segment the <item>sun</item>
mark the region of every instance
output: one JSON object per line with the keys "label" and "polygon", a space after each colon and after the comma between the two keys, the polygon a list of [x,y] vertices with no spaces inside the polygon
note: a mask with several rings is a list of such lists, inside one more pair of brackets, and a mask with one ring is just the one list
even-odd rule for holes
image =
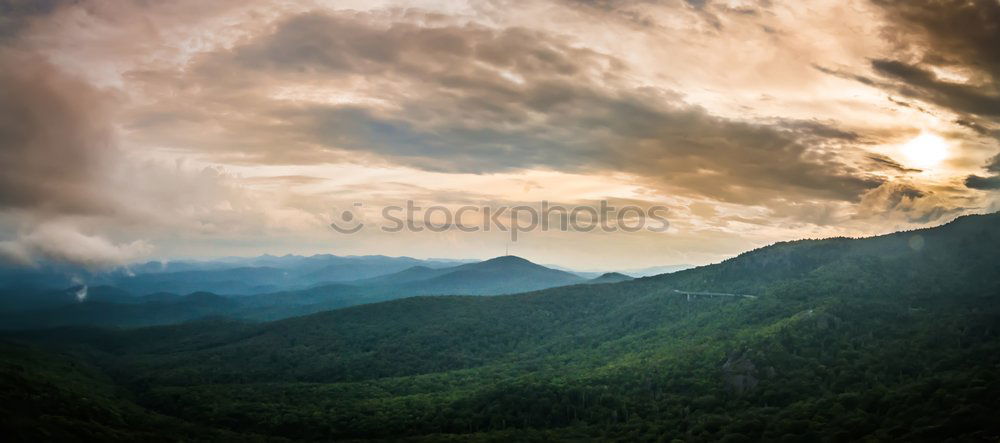
{"label": "sun", "polygon": [[949,146],[947,141],[941,137],[930,133],[923,133],[909,141],[901,147],[901,152],[905,158],[908,166],[923,169],[932,169],[940,165],[949,156]]}

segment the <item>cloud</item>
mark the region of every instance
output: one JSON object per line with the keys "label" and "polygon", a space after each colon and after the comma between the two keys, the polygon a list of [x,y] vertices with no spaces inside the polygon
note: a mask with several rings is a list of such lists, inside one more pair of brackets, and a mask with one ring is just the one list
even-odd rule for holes
{"label": "cloud", "polygon": [[[726,119],[685,101],[682,95],[670,90],[632,84],[626,64],[618,58],[579,46],[560,36],[522,28],[495,28],[423,18],[423,26],[419,14],[407,13],[406,20],[370,14],[313,12],[278,21],[268,32],[226,50],[203,54],[195,63],[176,75],[135,77],[150,89],[163,88],[163,101],[140,111],[132,128],[148,139],[212,152],[221,160],[256,164],[313,161],[385,161],[432,171],[459,173],[487,173],[534,168],[587,173],[626,173],[638,176],[652,187],[748,204],[762,203],[778,196],[855,201],[883,180],[851,166],[838,155],[858,139],[851,131],[811,121],[756,122]],[[213,120],[223,131],[213,140],[183,138],[189,121],[203,118]],[[352,95],[322,93],[325,85],[354,85]],[[309,85],[298,96],[289,92],[289,85]],[[237,115],[233,120],[219,120],[216,115]],[[239,111],[219,105],[224,102],[239,106]],[[295,99],[280,99],[282,93]]]}
{"label": "cloud", "polygon": [[990,176],[986,177],[975,175],[971,175],[966,178],[965,183],[966,186],[973,189],[986,190],[996,190],[1000,189],[1000,176]]}
{"label": "cloud", "polygon": [[987,176],[969,175],[964,182],[966,186],[973,189],[986,190],[1000,190],[1000,154],[999,154],[991,159],[987,165],[986,170],[993,175]]}
{"label": "cloud", "polygon": [[[278,219],[302,224],[303,215],[274,203],[277,193],[255,194],[240,186],[236,178],[216,168],[145,159],[122,141],[118,118],[130,99],[122,90],[98,86],[80,72],[59,63],[59,58],[31,44],[37,40],[36,31],[79,11],[41,6],[26,13],[7,17],[5,25],[17,27],[0,38],[0,43],[0,102],[0,190],[0,252],[6,261],[27,265],[40,260],[63,261],[98,267],[119,265],[150,252],[152,237],[169,245],[179,237],[192,238],[222,233],[257,237]],[[84,18],[97,20],[89,15],[91,7],[103,14],[115,12],[108,4],[99,2],[80,5]],[[22,7],[5,1],[0,9]],[[108,241],[109,234],[124,240]],[[13,19],[23,20],[14,26]]]}
{"label": "cloud", "polygon": [[866,157],[881,169],[888,169],[899,173],[918,172],[922,171],[919,169],[909,168],[905,167],[898,162],[885,155],[877,154],[870,154]]}
{"label": "cloud", "polygon": [[40,226],[16,240],[0,242],[0,259],[11,263],[22,264],[31,264],[41,260],[46,260],[71,263],[93,268],[125,265],[151,253],[153,247],[144,241],[134,241],[126,243],[114,243],[100,236],[83,234],[71,225],[56,223],[47,223]]}
{"label": "cloud", "polygon": [[[902,59],[877,59],[872,61],[873,68],[878,72],[898,82],[897,90],[905,95],[939,105],[959,113],[986,116],[995,120],[1000,114],[1000,42],[1000,3],[993,0],[871,0],[874,4],[882,8],[889,21],[884,31],[890,40],[894,42]],[[943,79],[931,69],[943,69],[960,74],[964,79],[960,81]]]}
{"label": "cloud", "polygon": [[927,69],[893,60],[873,60],[872,65],[876,71],[901,81],[907,86],[898,89],[902,94],[940,105],[954,110],[963,113],[992,117],[1000,116],[1000,95],[982,92],[988,90],[979,85],[973,85],[939,80],[936,75]]}
{"label": "cloud", "polygon": [[958,205],[943,192],[938,192],[917,188],[911,183],[903,181],[889,181],[865,195],[852,218],[856,220],[866,220],[879,219],[909,224],[923,224],[940,221],[945,217],[958,215],[971,208]]}
{"label": "cloud", "polygon": [[[1000,2],[992,0],[871,0],[883,9],[891,21],[885,30],[905,59],[877,59],[872,61],[873,69],[896,83],[891,87],[901,94],[943,107],[958,115],[955,123],[971,130],[981,136],[1000,140],[996,126],[1000,124],[1000,43]],[[997,161],[995,157],[987,167],[993,176],[968,175],[964,182],[968,188],[983,190],[1000,189],[1000,173],[996,169]],[[950,72],[960,78],[942,79],[938,72]]]}
{"label": "cloud", "polygon": [[[329,240],[324,221],[332,205],[364,196],[372,201],[417,196],[429,205],[454,200],[473,204],[485,199],[531,200],[544,193],[553,201],[629,196],[683,208],[695,201],[718,214],[671,220],[687,236],[674,245],[669,237],[635,243],[655,262],[669,248],[703,248],[715,258],[758,241],[825,233],[858,233],[938,219],[990,197],[959,186],[969,173],[970,187],[987,188],[996,173],[972,170],[992,144],[959,143],[947,166],[962,165],[946,180],[958,190],[940,191],[891,158],[891,144],[920,125],[908,116],[961,120],[961,135],[996,136],[990,56],[973,56],[992,48],[965,28],[959,40],[940,34],[952,24],[927,26],[933,2],[882,2],[894,47],[871,39],[879,27],[868,4],[831,1],[812,3],[613,0],[521,2],[516,9],[490,4],[455,7],[435,3],[391,2],[338,11],[344,4],[229,2],[115,2],[103,0],[24,2],[0,0],[0,63],[18,68],[0,72],[0,164],[6,172],[0,181],[0,248],[7,259],[112,263],[155,243],[157,253],[189,255],[322,250],[356,244],[355,253],[419,251],[437,243],[385,241],[380,251],[366,238]],[[93,258],[74,247],[58,248],[44,237],[90,246]],[[889,107],[879,90],[913,98]],[[33,233],[44,224],[79,234]],[[622,260],[635,260],[634,250],[621,249]]]}
{"label": "cloud", "polygon": [[[63,261],[97,267],[123,264],[148,252],[150,245],[141,239],[163,229],[185,229],[192,233],[214,230],[241,231],[245,226],[263,222],[260,209],[247,198],[215,170],[187,171],[154,162],[144,162],[131,157],[119,148],[113,117],[118,105],[114,94],[103,91],[57,67],[41,55],[12,48],[0,48],[0,64],[18,68],[0,70],[0,166],[0,213],[7,216],[3,218],[2,253],[7,261],[24,264],[40,260]],[[130,231],[136,240],[112,244],[97,232]],[[87,235],[80,233],[84,225],[96,233]]]}
{"label": "cloud", "polygon": [[882,8],[891,22],[886,30],[900,49],[920,51],[921,62],[942,66],[962,66],[979,71],[984,82],[993,82],[1000,71],[1000,50],[996,43],[1000,38],[1000,29],[996,25],[1000,20],[1000,5],[994,0],[871,0],[874,4]]}
{"label": "cloud", "polygon": [[109,108],[110,96],[63,72],[38,55],[0,47],[0,65],[18,68],[0,70],[0,131],[0,167],[4,172],[0,177],[0,206],[56,212],[89,213],[108,211],[108,203],[95,190],[95,184],[101,181],[103,166],[114,153]]}
{"label": "cloud", "polygon": [[7,39],[13,38],[26,26],[30,23],[32,19],[45,16],[52,13],[58,6],[71,2],[73,0],[0,0],[0,41]]}

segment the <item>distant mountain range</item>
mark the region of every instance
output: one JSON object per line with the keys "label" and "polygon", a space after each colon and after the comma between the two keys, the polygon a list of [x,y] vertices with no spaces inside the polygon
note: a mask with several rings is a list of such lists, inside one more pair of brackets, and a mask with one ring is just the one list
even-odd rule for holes
{"label": "distant mountain range", "polygon": [[250,294],[301,289],[319,285],[373,277],[396,272],[415,266],[438,268],[455,266],[456,262],[422,260],[406,257],[364,256],[343,257],[331,255],[316,255],[308,257],[289,255],[280,257],[266,255],[253,258],[234,258],[205,262],[184,262],[166,266],[157,271],[157,261],[137,267],[131,275],[116,275],[106,283],[137,294],[160,292],[186,293],[196,291],[207,291],[225,295]]}
{"label": "distant mountain range", "polygon": [[[139,326],[174,323],[215,315],[254,320],[272,320],[361,304],[420,295],[494,295],[516,293],[590,282],[574,274],[541,266],[519,257],[507,256],[484,261],[436,268],[422,264],[406,268],[390,274],[337,283],[323,284],[303,289],[257,293],[289,279],[289,275],[328,275],[327,266],[305,265],[311,258],[294,259],[305,267],[306,272],[272,267],[245,267],[215,270],[189,270],[145,274],[117,281],[121,286],[74,287],[57,291],[44,291],[17,296],[17,291],[5,298],[7,314],[0,313],[0,329],[78,325]],[[411,259],[365,258],[363,267],[357,259],[345,261],[350,269],[370,269],[373,263],[393,269],[410,262],[426,263]],[[228,284],[249,292],[241,295],[226,291],[196,290],[185,296],[175,294],[169,289],[216,288]],[[622,281],[622,277],[606,275],[594,282]],[[281,260],[261,260],[255,264],[289,264]],[[86,299],[79,300],[76,295],[86,289]],[[273,284],[249,286],[264,281]],[[429,262],[439,267],[441,262]]]}
{"label": "distant mountain range", "polygon": [[277,256],[267,255],[252,258],[230,257],[204,261],[183,260],[162,262],[153,261],[102,272],[81,267],[55,263],[44,263],[32,268],[0,266],[0,291],[16,289],[32,291],[55,290],[81,284],[114,286],[138,295],[160,292],[187,293],[198,291],[207,291],[228,295],[262,293],[306,288],[322,284],[367,278],[398,272],[413,266],[436,268],[451,267],[476,260],[423,260],[406,257],[364,256],[340,256],[321,254],[306,257],[294,255]]}
{"label": "distant mountain range", "polygon": [[[0,267],[0,329],[71,325],[144,326],[191,320],[211,315],[220,315],[253,320],[272,320],[349,306],[420,295],[493,295],[517,293],[575,284],[621,282],[633,277],[619,273],[577,273],[539,265],[518,257],[506,256],[484,261],[439,259],[423,260],[406,257],[369,256],[340,256],[322,254],[310,256],[288,255],[283,256],[229,257],[205,261],[183,260],[161,262],[153,261],[105,272],[55,263],[44,263],[34,268]],[[195,293],[210,294],[196,299],[182,296]]]}
{"label": "distant mountain range", "polygon": [[[310,256],[287,255],[283,256],[264,255],[257,257],[226,257],[213,260],[197,261],[193,260],[151,261],[109,271],[97,271],[77,266],[55,263],[44,263],[32,268],[0,266],[0,310],[6,303],[5,294],[14,294],[7,299],[17,298],[21,295],[61,290],[77,285],[112,286],[136,295],[142,295],[161,292],[181,294],[203,291],[224,295],[245,295],[304,289],[334,283],[369,284],[363,279],[382,285],[395,279],[399,282],[423,280],[422,276],[437,276],[422,269],[436,270],[480,262],[475,260],[430,259],[424,260],[407,257],[367,256],[340,256],[321,254]],[[453,281],[427,282],[426,291],[460,292],[467,287],[477,294],[476,288],[462,283],[459,275]],[[626,275],[638,277],[677,271],[691,266],[680,265],[638,269],[621,272]],[[587,279],[599,277],[603,272],[579,272],[556,266],[543,266]],[[552,287],[547,284],[528,286],[512,286],[504,290],[488,290],[484,293],[512,292]],[[411,268],[418,268],[380,282],[376,280]],[[563,278],[568,283],[574,283],[572,277],[551,275],[555,279]],[[534,275],[533,271],[525,269],[529,274]]]}

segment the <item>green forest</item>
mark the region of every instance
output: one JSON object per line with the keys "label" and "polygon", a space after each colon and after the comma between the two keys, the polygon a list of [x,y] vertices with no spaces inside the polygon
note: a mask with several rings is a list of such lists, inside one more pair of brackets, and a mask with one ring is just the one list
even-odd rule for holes
{"label": "green forest", "polygon": [[224,440],[585,441],[999,441],[1000,432],[1000,294],[1000,214],[964,217],[942,227],[861,239],[840,238],[779,243],[716,264],[665,275],[604,284],[579,284],[504,296],[417,296],[266,322],[211,316],[180,324],[138,328],[73,327],[3,332],[0,368],[0,413],[5,441],[74,440]]}

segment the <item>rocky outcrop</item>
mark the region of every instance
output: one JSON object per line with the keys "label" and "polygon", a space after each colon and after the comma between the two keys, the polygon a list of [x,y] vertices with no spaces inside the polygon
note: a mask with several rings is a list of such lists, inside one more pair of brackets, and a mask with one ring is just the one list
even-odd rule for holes
{"label": "rocky outcrop", "polygon": [[750,359],[748,355],[748,350],[738,352],[730,353],[726,361],[722,366],[724,380],[728,387],[735,392],[741,394],[745,393],[753,389],[759,382],[757,366]]}

